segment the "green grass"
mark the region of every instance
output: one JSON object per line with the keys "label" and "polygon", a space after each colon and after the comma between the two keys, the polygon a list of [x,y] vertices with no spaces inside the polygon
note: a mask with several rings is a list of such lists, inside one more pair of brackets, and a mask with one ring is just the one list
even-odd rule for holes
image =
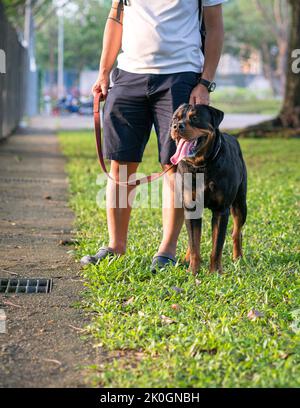
{"label": "green grass", "polygon": [[255,92],[245,88],[241,88],[227,87],[229,88],[218,89],[211,95],[212,105],[221,110],[228,113],[238,114],[239,113],[245,113],[268,114],[276,116],[280,110],[282,103],[281,99],[275,99],[270,93],[263,91],[259,91]]}
{"label": "green grass", "polygon": [[[300,387],[300,331],[295,328],[299,322],[293,318],[293,311],[300,309],[299,278],[299,215],[298,206],[300,173],[299,160],[299,140],[262,140],[246,139],[241,141],[249,172],[248,217],[244,232],[244,259],[235,265],[231,260],[231,252],[230,223],[223,257],[224,271],[223,276],[208,273],[208,261],[211,247],[209,210],[205,212],[202,245],[203,262],[197,284],[185,267],[172,267],[153,276],[149,270],[149,265],[161,239],[161,215],[159,209],[134,209],[131,221],[127,255],[113,262],[104,260],[99,266],[91,266],[83,271],[87,287],[83,302],[84,309],[92,316],[88,330],[103,357],[100,365],[90,367],[90,379],[92,386],[125,387]],[[97,207],[95,198],[99,188],[96,184],[96,177],[100,172],[96,159],[94,140],[91,133],[62,133],[60,137],[62,148],[68,159],[67,169],[70,179],[71,205],[75,212],[79,243],[76,249],[76,259],[87,253],[93,253],[99,245],[107,243],[105,212]],[[141,169],[147,174],[158,169],[155,138],[151,137]],[[183,256],[187,243],[186,231],[182,231],[177,255]],[[253,307],[264,315],[256,320],[249,320],[246,315]],[[161,318],[162,314],[175,321],[167,325]],[[179,312],[173,309],[171,304],[179,304]],[[173,286],[183,289],[181,293],[174,291]]]}

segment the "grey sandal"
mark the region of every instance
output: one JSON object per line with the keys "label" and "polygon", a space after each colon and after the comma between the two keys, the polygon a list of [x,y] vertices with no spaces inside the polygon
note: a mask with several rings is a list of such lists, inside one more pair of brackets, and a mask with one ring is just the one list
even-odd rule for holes
{"label": "grey sandal", "polygon": [[85,266],[86,265],[92,264],[96,265],[99,262],[107,257],[111,257],[116,254],[115,253],[107,247],[101,247],[95,255],[86,255],[82,257],[80,261],[81,265]]}
{"label": "grey sandal", "polygon": [[176,264],[176,259],[171,255],[167,253],[157,253],[153,258],[151,266],[151,272],[154,273],[165,268],[166,266],[170,265],[175,266]]}

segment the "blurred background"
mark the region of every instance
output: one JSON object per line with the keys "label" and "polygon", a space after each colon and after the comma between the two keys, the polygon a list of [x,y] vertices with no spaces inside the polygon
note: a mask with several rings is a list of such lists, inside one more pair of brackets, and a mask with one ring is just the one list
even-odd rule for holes
{"label": "blurred background", "polygon": [[[0,100],[0,135],[7,136],[23,118],[23,124],[43,118],[43,126],[47,125],[47,118],[63,117],[67,120],[76,116],[79,127],[85,128],[90,126],[90,116],[92,112],[91,87],[96,78],[105,22],[112,0],[0,0],[0,40],[1,72],[6,71],[6,75],[0,75],[0,86],[2,93]],[[231,0],[224,5],[225,37],[224,51],[217,75],[218,90],[213,96],[213,104],[229,114],[239,114],[245,119],[240,121],[236,118],[233,127],[239,127],[271,117],[278,113],[282,104],[285,88],[289,33],[289,19],[290,13],[288,0]]]}

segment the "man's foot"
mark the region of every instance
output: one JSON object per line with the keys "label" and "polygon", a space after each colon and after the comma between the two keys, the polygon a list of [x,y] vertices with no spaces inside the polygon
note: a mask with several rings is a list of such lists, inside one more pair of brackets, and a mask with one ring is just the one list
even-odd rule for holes
{"label": "man's foot", "polygon": [[80,261],[81,265],[85,266],[86,265],[93,264],[95,265],[107,257],[111,257],[117,254],[114,253],[114,252],[107,247],[101,247],[95,255],[86,255],[82,257]]}
{"label": "man's foot", "polygon": [[161,252],[162,253],[157,253],[154,257],[152,261],[151,268],[151,272],[154,273],[165,268],[166,266],[170,265],[175,266],[176,262],[176,259],[171,255],[170,254]]}

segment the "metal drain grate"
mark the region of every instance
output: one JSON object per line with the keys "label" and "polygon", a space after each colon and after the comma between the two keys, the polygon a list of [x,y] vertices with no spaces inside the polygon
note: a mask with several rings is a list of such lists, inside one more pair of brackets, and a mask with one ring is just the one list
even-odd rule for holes
{"label": "metal drain grate", "polygon": [[23,293],[27,294],[42,293],[50,293],[52,289],[52,279],[37,278],[33,279],[15,279],[17,278],[10,279],[4,278],[0,278],[0,293],[8,294],[9,293],[19,293],[19,294]]}

